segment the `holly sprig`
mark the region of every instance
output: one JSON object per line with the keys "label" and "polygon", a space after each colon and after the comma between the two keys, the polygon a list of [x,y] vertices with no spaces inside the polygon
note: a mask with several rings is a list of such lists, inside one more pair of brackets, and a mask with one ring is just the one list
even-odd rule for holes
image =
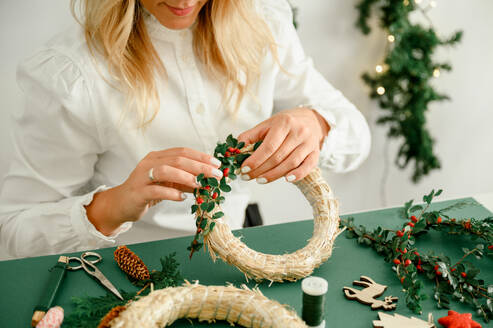
{"label": "holly sprig", "polygon": [[240,142],[230,134],[224,143],[218,143],[214,151],[214,157],[218,159],[221,163],[220,169],[223,173],[223,177],[218,181],[215,177],[207,177],[203,174],[197,175],[197,181],[201,187],[194,189],[193,194],[195,198],[195,203],[191,207],[191,213],[195,214],[196,226],[197,230],[191,243],[187,248],[190,252],[190,259],[194,252],[200,250],[203,245],[203,237],[212,232],[216,224],[215,220],[225,216],[219,205],[224,202],[225,198],[222,193],[226,193],[232,190],[230,182],[236,179],[242,164],[260,145],[262,141],[257,142],[251,146],[247,146],[244,142]]}
{"label": "holly sprig", "polygon": [[[459,202],[447,207],[437,210],[429,210],[433,199],[441,194],[443,190],[433,191],[423,197],[424,204],[413,205],[413,200],[407,202],[401,210],[401,214],[406,221],[399,230],[386,229],[379,227],[371,231],[361,225],[356,226],[353,218],[343,219],[340,224],[348,229],[346,233],[347,238],[355,238],[360,244],[368,246],[384,257],[385,261],[392,263],[392,267],[401,283],[405,292],[407,307],[415,313],[422,313],[421,301],[427,298],[420,276],[432,281],[435,285],[433,295],[438,308],[448,308],[452,299],[469,305],[475,308],[476,312],[487,322],[493,318],[493,284],[488,284],[478,276],[481,270],[466,260],[472,256],[481,259],[486,256],[493,258],[493,217],[489,217],[482,220],[471,218],[458,220],[447,215],[448,211],[470,205],[470,202]],[[427,234],[431,230],[441,231],[448,234],[469,236],[475,245],[471,248],[463,248],[464,256],[454,264],[449,257],[443,254],[435,254],[431,251],[426,254],[419,251],[415,245],[417,239]]]}

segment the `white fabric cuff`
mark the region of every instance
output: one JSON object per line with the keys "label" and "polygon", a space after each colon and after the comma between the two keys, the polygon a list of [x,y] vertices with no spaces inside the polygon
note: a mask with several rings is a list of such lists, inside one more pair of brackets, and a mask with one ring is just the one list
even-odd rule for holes
{"label": "white fabric cuff", "polygon": [[120,234],[129,230],[133,224],[132,222],[124,222],[111,236],[106,236],[96,229],[92,223],[89,220],[84,206],[88,205],[92,202],[94,195],[98,192],[110,189],[106,185],[101,185],[89,193],[78,197],[78,198],[73,205],[70,215],[72,224],[77,234],[81,240],[81,245],[88,249],[93,248],[109,247],[114,245],[116,241],[115,240]]}

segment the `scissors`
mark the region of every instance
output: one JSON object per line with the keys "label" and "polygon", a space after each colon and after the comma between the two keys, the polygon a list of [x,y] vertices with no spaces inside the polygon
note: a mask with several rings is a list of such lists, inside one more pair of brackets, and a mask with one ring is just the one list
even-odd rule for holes
{"label": "scissors", "polygon": [[[101,261],[103,257],[99,254],[94,252],[83,252],[80,257],[68,257],[69,262],[66,269],[74,271],[82,268],[90,275],[99,280],[100,283],[108,289],[120,299],[123,300],[123,298],[118,291],[110,281],[104,276],[100,270],[96,268],[95,264]],[[81,264],[73,267],[70,263],[71,261],[76,261]],[[88,260],[87,257],[92,257],[97,257],[93,260]]]}

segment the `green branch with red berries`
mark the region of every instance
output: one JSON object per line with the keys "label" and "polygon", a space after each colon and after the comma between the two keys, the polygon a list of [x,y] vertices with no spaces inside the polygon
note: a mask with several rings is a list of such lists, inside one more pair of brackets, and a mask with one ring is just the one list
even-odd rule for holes
{"label": "green branch with red berries", "polygon": [[243,142],[239,142],[232,135],[228,135],[225,143],[218,143],[214,151],[214,157],[218,159],[221,163],[220,169],[223,173],[223,177],[219,181],[215,178],[211,177],[207,177],[203,174],[197,175],[197,181],[201,187],[194,189],[195,204],[191,206],[191,211],[195,216],[197,230],[191,243],[187,248],[190,252],[190,259],[194,252],[200,250],[204,243],[200,240],[209,233],[213,231],[216,220],[224,216],[224,214],[221,210],[220,205],[226,198],[221,194],[232,191],[229,183],[236,178],[239,173],[242,164],[260,145],[262,141],[259,141],[252,145],[247,145]]}
{"label": "green branch with red berries", "polygon": [[[441,194],[442,190],[432,191],[427,195],[423,196],[423,205],[414,205],[412,200],[406,203],[402,211],[402,216],[407,220],[400,230],[391,230],[380,227],[370,231],[362,225],[356,226],[353,218],[341,219],[341,225],[347,228],[346,236],[351,239],[355,238],[361,244],[371,247],[387,261],[393,264],[393,268],[404,289],[406,296],[406,303],[409,309],[418,314],[422,312],[421,301],[428,297],[423,291],[424,284],[417,277],[422,276],[432,281],[435,285],[433,296],[439,308],[449,308],[450,299],[473,306],[477,313],[487,322],[493,318],[493,285],[486,282],[478,277],[480,270],[467,260],[472,256],[481,259],[485,256],[493,258],[493,217],[489,217],[482,220],[471,218],[458,220],[447,215],[448,211],[470,205],[470,202],[459,202],[439,210],[428,210],[433,198]],[[417,238],[426,235],[431,229],[458,236],[469,236],[471,241],[476,245],[471,249],[463,248],[464,256],[454,264],[449,257],[443,254],[436,255],[432,252],[425,254],[419,252],[415,245]]]}

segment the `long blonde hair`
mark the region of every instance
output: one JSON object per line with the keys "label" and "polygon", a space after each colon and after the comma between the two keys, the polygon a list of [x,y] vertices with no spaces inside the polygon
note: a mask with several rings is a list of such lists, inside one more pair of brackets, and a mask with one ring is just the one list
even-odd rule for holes
{"label": "long blonde hair", "polygon": [[[144,22],[144,9],[138,0],[71,0],[71,7],[74,15],[84,28],[86,41],[92,54],[96,51],[103,56],[108,66],[109,73],[117,82],[117,86],[127,97],[127,108],[135,111],[139,127],[144,128],[154,119],[159,109],[160,103],[155,79],[156,73],[166,73],[165,68],[152,44]],[[257,83],[261,72],[260,65],[269,49],[277,62],[277,53],[273,37],[265,21],[256,11],[254,0],[209,0],[201,10],[197,19],[197,25],[194,29],[194,51],[210,75],[221,83],[225,90],[223,95],[224,103],[232,112],[236,112],[242,99]],[[80,6],[77,11],[77,2]],[[79,9],[80,15],[76,14]]]}

